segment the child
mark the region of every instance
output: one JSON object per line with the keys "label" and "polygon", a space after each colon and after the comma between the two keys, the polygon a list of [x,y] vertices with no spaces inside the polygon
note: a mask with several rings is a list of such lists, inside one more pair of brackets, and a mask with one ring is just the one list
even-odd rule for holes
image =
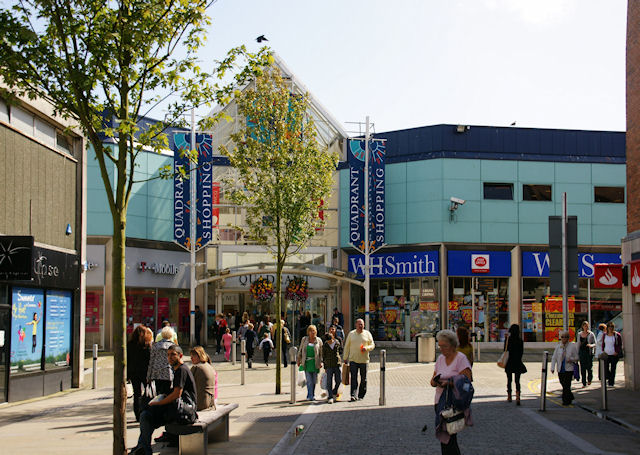
{"label": "child", "polygon": [[268,361],[271,351],[273,348],[273,343],[271,339],[270,338],[269,333],[265,333],[263,339],[260,344],[259,348],[263,351],[264,361],[266,366],[268,366]]}
{"label": "child", "polygon": [[225,356],[226,362],[230,360],[231,347],[232,341],[232,336],[230,332],[230,328],[227,327],[222,337],[222,342],[224,346],[225,352]]}

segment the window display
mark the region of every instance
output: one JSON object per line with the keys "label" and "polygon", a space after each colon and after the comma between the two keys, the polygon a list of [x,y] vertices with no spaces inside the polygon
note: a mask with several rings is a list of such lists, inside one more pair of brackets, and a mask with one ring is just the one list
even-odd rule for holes
{"label": "window display", "polygon": [[43,338],[43,331],[44,291],[40,289],[14,287],[12,293],[12,324],[10,366],[12,375],[34,371],[41,369]]}

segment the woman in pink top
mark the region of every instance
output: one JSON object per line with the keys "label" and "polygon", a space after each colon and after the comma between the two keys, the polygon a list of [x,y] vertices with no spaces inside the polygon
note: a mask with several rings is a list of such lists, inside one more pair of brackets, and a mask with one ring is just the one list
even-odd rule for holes
{"label": "woman in pink top", "polygon": [[230,329],[227,327],[222,337],[222,342],[224,346],[225,352],[225,356],[226,362],[230,360],[231,347],[232,343],[232,336],[230,332]]}
{"label": "woman in pink top", "polygon": [[[432,379],[431,380],[431,386],[436,387],[435,404],[437,405],[445,388],[450,385],[448,380],[453,377],[460,374],[464,375],[471,380],[471,366],[465,354],[456,351],[458,344],[458,339],[456,333],[450,330],[441,330],[436,337],[441,353],[437,359]],[[454,454],[460,454],[460,450],[457,443],[457,438],[455,434],[451,435],[447,444],[441,442],[441,450],[443,455]]]}

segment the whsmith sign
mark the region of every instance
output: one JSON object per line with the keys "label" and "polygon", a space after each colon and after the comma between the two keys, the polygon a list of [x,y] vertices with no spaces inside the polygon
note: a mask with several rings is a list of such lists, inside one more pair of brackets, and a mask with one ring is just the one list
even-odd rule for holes
{"label": "whsmith sign", "polygon": [[[549,256],[548,252],[522,252],[522,277],[549,277]],[[594,278],[594,264],[599,263],[621,264],[621,255],[616,253],[578,253],[579,278]]]}
{"label": "whsmith sign", "polygon": [[[439,276],[439,251],[422,251],[420,252],[379,254],[370,255],[370,278],[380,278],[430,276]],[[349,255],[348,270],[360,276],[364,276],[364,255]]]}

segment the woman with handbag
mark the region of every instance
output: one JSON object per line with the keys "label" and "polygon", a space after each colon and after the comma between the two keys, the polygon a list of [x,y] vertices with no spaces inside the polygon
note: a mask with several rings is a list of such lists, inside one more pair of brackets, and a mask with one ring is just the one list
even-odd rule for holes
{"label": "woman with handbag", "polygon": [[323,343],[317,336],[317,328],[313,325],[307,326],[307,336],[303,337],[300,346],[297,357],[297,364],[305,373],[307,392],[307,401],[314,401],[315,387],[317,380],[318,373],[323,366],[322,359],[322,349]]}
{"label": "woman with handbag", "polygon": [[570,405],[574,398],[571,388],[571,383],[574,373],[574,365],[579,359],[577,348],[575,343],[569,341],[570,336],[568,331],[560,331],[560,342],[555,349],[552,357],[551,368],[551,373],[554,374],[557,365],[559,379],[563,389],[562,396],[562,404],[566,406]]}
{"label": "woman with handbag", "polygon": [[606,331],[602,339],[602,346],[603,353],[607,355],[605,360],[606,364],[605,371],[607,381],[609,386],[614,386],[617,361],[622,357],[622,338],[620,333],[615,330],[615,324],[610,321],[607,324]]}
{"label": "woman with handbag", "polygon": [[582,330],[578,334],[577,339],[579,346],[579,364],[583,387],[591,384],[593,377],[593,350],[596,344],[595,334],[589,330],[590,326],[588,321],[583,321],[581,325]]}
{"label": "woman with handbag", "polygon": [[150,348],[153,341],[153,333],[145,326],[141,324],[135,328],[131,334],[127,344],[127,379],[131,382],[133,390],[133,408],[136,420],[139,421],[141,411],[140,406],[140,401],[146,379],[150,356]]}
{"label": "woman with handbag", "polygon": [[[436,388],[435,399],[435,405],[436,413],[438,413],[438,404],[445,388],[452,386],[450,379],[457,375],[464,375],[471,381],[471,366],[465,354],[456,351],[458,344],[458,339],[456,333],[450,330],[441,330],[436,337],[437,342],[441,352],[436,361],[434,372],[430,384]],[[457,443],[457,434],[450,435],[446,432],[443,434],[437,434],[441,443],[441,450],[443,455],[456,455],[461,453]]]}
{"label": "woman with handbag", "polygon": [[508,358],[505,365],[505,372],[507,376],[507,401],[512,403],[512,379],[515,375],[516,405],[520,406],[521,390],[520,379],[521,375],[527,372],[526,367],[522,361],[523,353],[523,341],[520,336],[520,328],[518,324],[512,324],[504,341],[504,349],[508,354]]}

